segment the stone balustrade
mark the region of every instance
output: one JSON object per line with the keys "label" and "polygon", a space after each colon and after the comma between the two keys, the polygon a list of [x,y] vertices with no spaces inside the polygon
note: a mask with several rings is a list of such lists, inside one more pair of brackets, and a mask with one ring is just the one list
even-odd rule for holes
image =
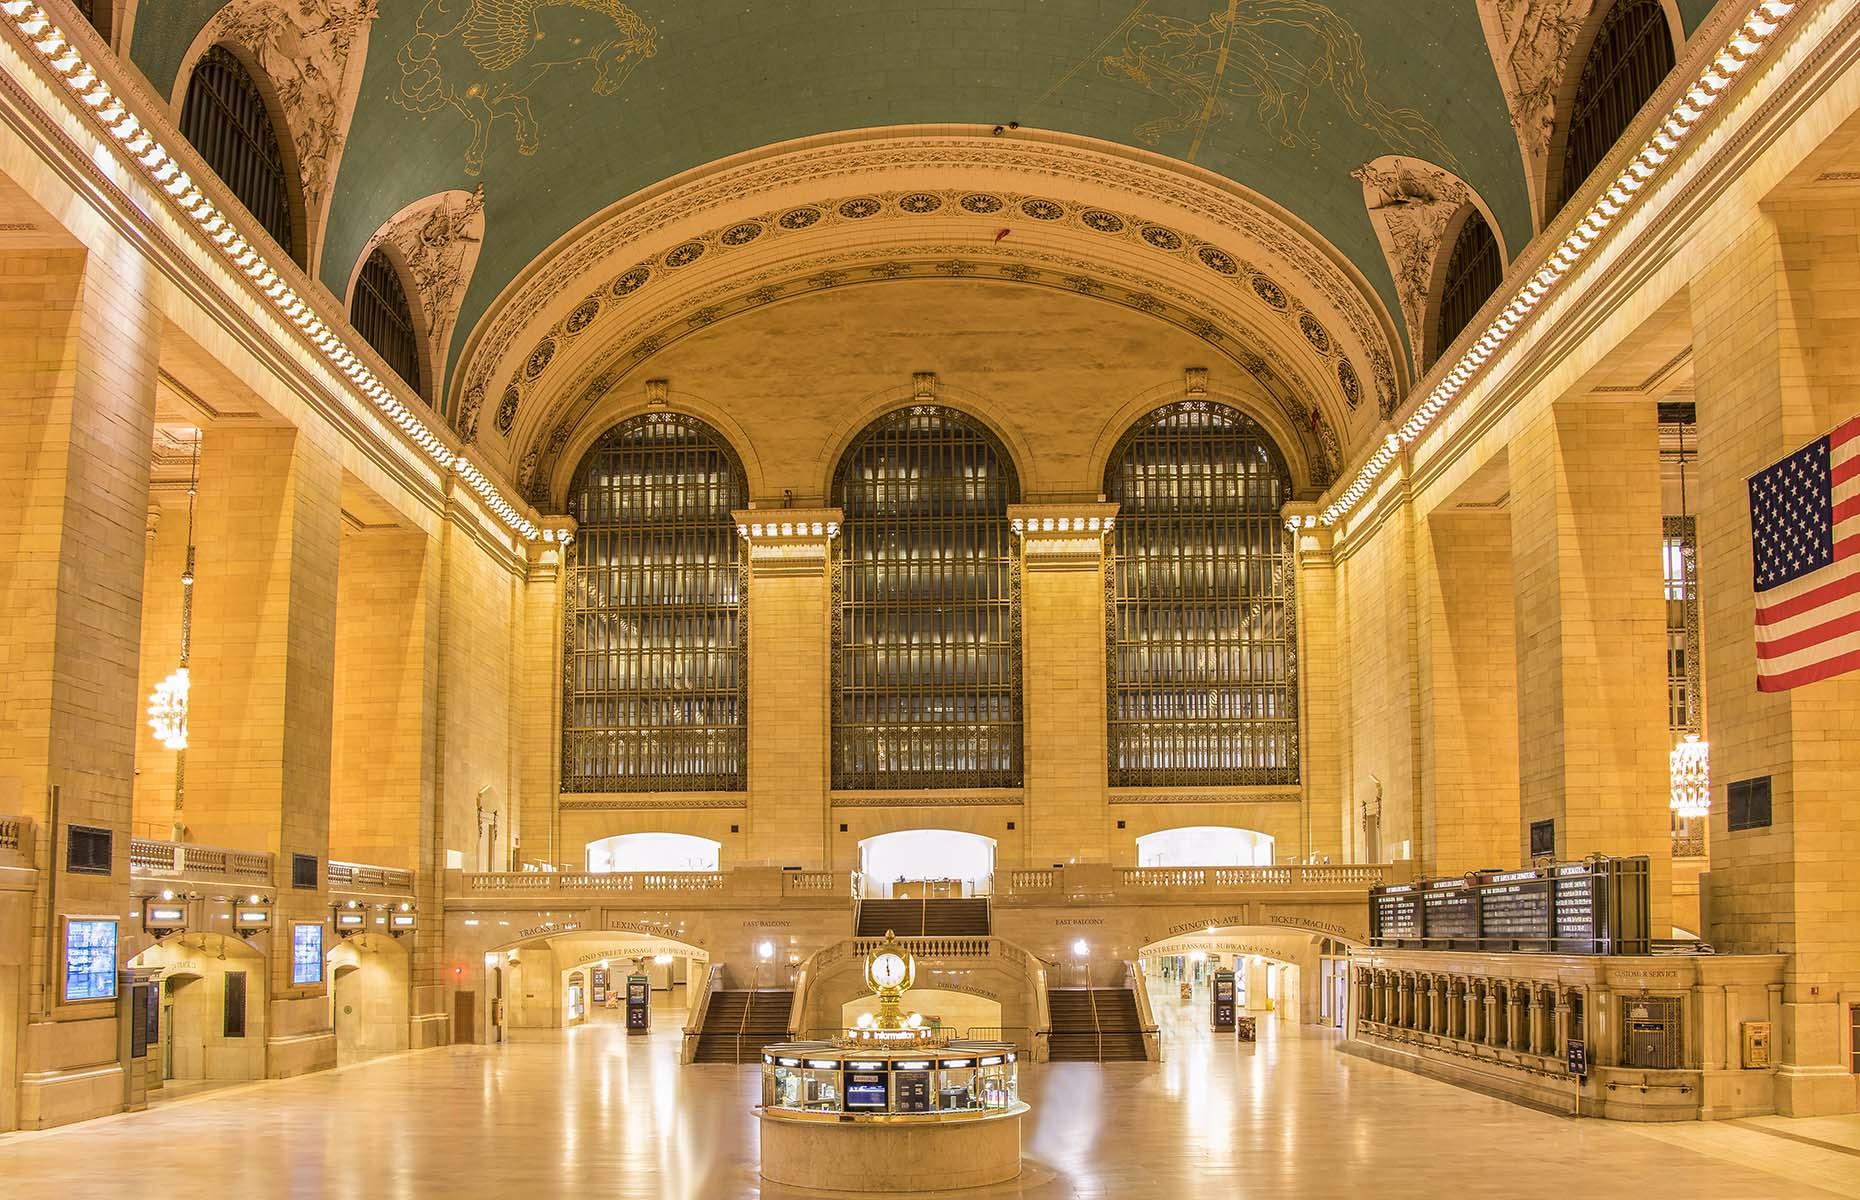
{"label": "stone balustrade", "polygon": [[1047,903],[1066,896],[1095,895],[1134,901],[1164,898],[1176,899],[1243,890],[1289,892],[1358,893],[1391,880],[1393,868],[1386,864],[1291,864],[1268,866],[1202,867],[1108,867],[1097,863],[1042,869],[1009,869],[997,873],[996,903]]}
{"label": "stone balustrade", "polygon": [[268,853],[210,847],[140,838],[134,838],[130,844],[130,868],[132,877],[141,877],[178,880],[187,879],[268,887],[273,886],[273,856]]}
{"label": "stone balustrade", "polygon": [[326,875],[329,889],[335,891],[408,895],[414,891],[415,873],[406,869],[331,860],[327,865]]}

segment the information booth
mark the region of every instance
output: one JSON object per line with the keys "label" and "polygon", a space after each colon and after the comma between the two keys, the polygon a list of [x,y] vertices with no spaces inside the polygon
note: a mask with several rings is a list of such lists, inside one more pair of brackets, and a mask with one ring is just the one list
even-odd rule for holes
{"label": "information booth", "polygon": [[837,1040],[770,1044],[762,1052],[760,1174],[772,1182],[805,1188],[855,1192],[934,1192],[1006,1182],[1020,1175],[1020,1117],[1029,1110],[1018,1094],[1018,1053],[1013,1043],[943,1039],[925,1028],[920,1014],[903,1014],[901,1000],[915,978],[915,958],[888,933],[886,941],[867,957],[866,980],[879,999],[879,1013]]}
{"label": "information booth", "polygon": [[625,1023],[629,1034],[644,1034],[650,1030],[650,982],[647,976],[635,974],[627,977],[625,995],[626,1006]]}
{"label": "information booth", "polygon": [[1221,969],[1213,973],[1211,991],[1212,1029],[1216,1032],[1230,1032],[1235,1029],[1236,1011],[1236,974],[1231,970]]}

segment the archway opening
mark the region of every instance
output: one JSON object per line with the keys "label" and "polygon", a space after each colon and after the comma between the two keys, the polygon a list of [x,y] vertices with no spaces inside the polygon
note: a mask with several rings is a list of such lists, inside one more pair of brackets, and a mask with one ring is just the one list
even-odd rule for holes
{"label": "archway opening", "polygon": [[409,975],[408,952],[395,938],[363,933],[338,943],[328,954],[330,988],[331,1022],[336,1038],[339,1065],[409,1049]]}
{"label": "archway opening", "polygon": [[152,1098],[159,1088],[171,1096],[228,1083],[265,1078],[266,962],[259,953],[238,939],[210,933],[190,933],[166,939],[132,957],[126,966],[155,970],[159,987],[158,1044],[151,1048],[147,1082]]}
{"label": "archway opening", "polygon": [[[925,1027],[946,1032],[951,1036],[1001,1040],[1003,1036],[1003,1006],[1001,1001],[956,990],[932,988],[911,988],[906,997],[906,1010],[922,1015]],[[879,1004],[877,995],[865,995],[844,1003],[841,1007],[842,1028],[851,1029],[858,1025],[862,1016],[876,1018]]]}
{"label": "archway opening", "polygon": [[878,835],[860,841],[860,867],[864,883],[864,895],[869,898],[921,897],[950,898],[986,895],[991,890],[996,854],[996,841],[984,835],[944,829],[913,829]]}
{"label": "archway opening", "polygon": [[624,1024],[627,977],[646,977],[653,1032],[676,1032],[703,1015],[690,1010],[702,995],[709,964],[709,951],[679,940],[642,933],[585,931],[540,938],[485,953],[483,988],[487,1000],[479,1041],[543,1041],[582,1024]]}
{"label": "archway opening", "polygon": [[1345,944],[1335,939],[1268,926],[1230,926],[1185,932],[1144,946],[1139,952],[1140,976],[1165,1044],[1165,1061],[1173,1051],[1189,1055],[1204,1055],[1214,1042],[1235,1040],[1236,1031],[1217,1032],[1212,1028],[1215,973],[1232,971],[1236,1015],[1252,1019],[1257,1037],[1296,1036],[1300,1025],[1330,1025],[1323,989],[1330,985],[1342,994],[1333,973],[1348,969],[1328,960],[1346,953]]}
{"label": "archway opening", "polygon": [[1220,826],[1189,826],[1158,831],[1137,837],[1138,865],[1142,867],[1202,867],[1271,865],[1274,860],[1274,839],[1271,835],[1244,828]]}
{"label": "archway opening", "polygon": [[720,842],[691,835],[671,833],[639,833],[610,836],[586,844],[586,870],[595,873],[669,871],[694,871],[713,872],[719,869]]}

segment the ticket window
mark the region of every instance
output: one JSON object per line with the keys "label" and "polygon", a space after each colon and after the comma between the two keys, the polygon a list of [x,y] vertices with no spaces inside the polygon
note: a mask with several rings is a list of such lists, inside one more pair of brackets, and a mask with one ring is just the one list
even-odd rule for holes
{"label": "ticket window", "polygon": [[893,1111],[901,1113],[922,1113],[932,1111],[933,1106],[932,1083],[933,1071],[926,1070],[900,1070],[893,1073]]}
{"label": "ticket window", "polygon": [[940,1111],[954,1111],[973,1110],[981,1107],[981,1097],[976,1070],[971,1066],[963,1066],[955,1069],[946,1068],[938,1072],[937,1107]]}
{"label": "ticket window", "polygon": [[1015,1103],[1017,1091],[1017,1064],[1010,1062],[986,1063],[979,1066],[977,1072],[977,1086],[980,1093],[981,1107],[985,1109],[1007,1109]]}
{"label": "ticket window", "polygon": [[1623,1043],[1622,1066],[1654,1070],[1674,1070],[1682,1066],[1683,1030],[1681,999],[1677,997],[1623,997]]}
{"label": "ticket window", "polygon": [[808,1068],[800,1071],[800,1101],[798,1107],[810,1111],[839,1111],[841,1107],[840,1099],[841,1073],[836,1066],[830,1069]]}

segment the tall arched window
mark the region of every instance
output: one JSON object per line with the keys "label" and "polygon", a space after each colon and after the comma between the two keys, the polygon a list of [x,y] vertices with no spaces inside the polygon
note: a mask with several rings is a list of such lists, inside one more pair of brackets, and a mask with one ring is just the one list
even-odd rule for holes
{"label": "tall arched window", "polygon": [[73,0],[74,6],[78,13],[92,25],[107,43],[111,40],[112,32],[113,0]]}
{"label": "tall arched window", "polygon": [[1553,212],[1560,209],[1579,190],[1676,63],[1671,31],[1659,0],[1617,0],[1604,16],[1578,78],[1566,128],[1560,180]]}
{"label": "tall arched window", "polygon": [[694,417],[648,412],[605,432],[581,461],[568,494],[569,511],[579,522],[566,573],[562,788],[575,792],[740,791],[746,788],[746,640],[741,553],[732,510],[747,506],[747,488],[742,465],[720,434]]}
{"label": "tall arched window", "polygon": [[1111,455],[1104,482],[1106,498],[1120,504],[1113,532],[1114,561],[1108,574],[1108,755],[1111,786],[1224,786],[1298,783],[1299,741],[1292,563],[1279,509],[1290,496],[1290,476],[1271,437],[1250,417],[1221,403],[1189,399],[1152,412],[1127,433]]}
{"label": "tall arched window", "polygon": [[1017,477],[1005,449],[987,429],[965,414],[935,405],[918,405],[889,414],[864,430],[838,463],[833,500],[844,512],[836,565],[833,634],[832,786],[839,789],[1013,787],[1022,783],[1022,701],[1017,556],[1007,510],[1019,497]]}
{"label": "tall arched window", "polygon": [[1466,214],[1445,266],[1431,351],[1428,357],[1428,366],[1461,333],[1502,281],[1505,266],[1497,241],[1482,213],[1473,207]]}
{"label": "tall arched window", "polygon": [[213,46],[198,60],[190,79],[181,114],[180,131],[225,184],[282,248],[302,265],[305,257],[299,239],[294,235],[292,189],[278,135],[260,89],[240,61],[226,47]]}
{"label": "tall arched window", "polygon": [[394,371],[417,392],[424,394],[417,337],[410,306],[398,271],[382,249],[377,248],[369,255],[357,280],[351,302],[351,322]]}

